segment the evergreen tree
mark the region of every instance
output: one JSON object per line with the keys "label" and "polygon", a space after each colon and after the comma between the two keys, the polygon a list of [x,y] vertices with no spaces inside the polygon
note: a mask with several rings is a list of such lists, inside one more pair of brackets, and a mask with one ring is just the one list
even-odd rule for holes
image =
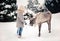
{"label": "evergreen tree", "polygon": [[35,6],[33,5],[38,5],[38,3],[39,5],[38,0],[34,0],[32,3],[32,0],[29,0],[28,3],[27,8],[31,10],[36,13],[38,9],[37,8],[39,7]]}
{"label": "evergreen tree", "polygon": [[53,13],[55,13],[60,12],[60,0],[46,0],[45,4],[48,9],[49,10]]}
{"label": "evergreen tree", "polygon": [[[16,18],[16,11],[17,9],[16,0],[0,0],[0,21],[5,22],[10,21],[14,21]],[[14,14],[14,12],[15,12],[15,13]]]}
{"label": "evergreen tree", "polygon": [[27,8],[29,8],[29,9],[33,7],[33,3],[32,0],[27,1],[30,3],[28,5]]}
{"label": "evergreen tree", "polygon": [[38,1],[39,0],[34,0],[34,2],[32,2],[36,5],[39,4]]}

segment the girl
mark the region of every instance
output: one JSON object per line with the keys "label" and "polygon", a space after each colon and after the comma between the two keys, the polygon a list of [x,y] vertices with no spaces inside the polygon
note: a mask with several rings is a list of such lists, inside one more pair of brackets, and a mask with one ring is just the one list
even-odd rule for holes
{"label": "girl", "polygon": [[25,21],[24,20],[23,14],[24,12],[24,8],[25,10],[24,6],[21,5],[19,9],[17,11],[17,27],[18,29],[17,30],[18,38],[22,37],[21,36],[24,25]]}

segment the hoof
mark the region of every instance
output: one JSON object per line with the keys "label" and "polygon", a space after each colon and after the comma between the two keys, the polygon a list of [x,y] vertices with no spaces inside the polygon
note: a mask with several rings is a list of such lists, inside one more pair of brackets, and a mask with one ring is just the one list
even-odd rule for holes
{"label": "hoof", "polygon": [[40,37],[40,34],[37,36]]}
{"label": "hoof", "polygon": [[51,33],[51,31],[48,32]]}

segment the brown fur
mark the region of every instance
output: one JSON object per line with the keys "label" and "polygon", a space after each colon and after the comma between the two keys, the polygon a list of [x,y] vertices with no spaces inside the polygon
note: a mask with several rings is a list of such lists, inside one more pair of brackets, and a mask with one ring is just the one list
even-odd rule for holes
{"label": "brown fur", "polygon": [[48,11],[46,13],[42,12],[39,12],[36,16],[36,17],[31,19],[30,21],[30,25],[37,24],[38,24],[39,28],[39,35],[37,36],[40,36],[41,26],[42,23],[47,22],[48,26],[49,33],[51,33],[51,13],[52,12]]}

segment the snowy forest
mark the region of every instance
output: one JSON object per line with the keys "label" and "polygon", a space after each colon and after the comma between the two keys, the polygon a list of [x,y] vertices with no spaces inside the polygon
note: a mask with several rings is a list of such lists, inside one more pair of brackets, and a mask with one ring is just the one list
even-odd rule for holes
{"label": "snowy forest", "polygon": [[16,0],[0,0],[0,21],[5,22],[9,21],[13,21],[16,20],[16,11],[17,9]]}
{"label": "snowy forest", "polygon": [[[17,15],[16,12],[18,6],[16,5],[17,1],[18,0],[0,0],[0,20],[1,22],[5,22],[10,21],[8,22],[13,21],[15,21],[17,16],[15,15]],[[57,13],[60,12],[60,0],[45,0],[45,2],[44,6],[53,13]],[[37,1],[39,0],[34,0],[34,2],[31,1],[33,0],[28,0],[28,3],[27,8],[35,12],[35,13],[40,12],[42,8],[39,8],[38,5],[41,4]],[[43,11],[45,8],[42,10]]]}

